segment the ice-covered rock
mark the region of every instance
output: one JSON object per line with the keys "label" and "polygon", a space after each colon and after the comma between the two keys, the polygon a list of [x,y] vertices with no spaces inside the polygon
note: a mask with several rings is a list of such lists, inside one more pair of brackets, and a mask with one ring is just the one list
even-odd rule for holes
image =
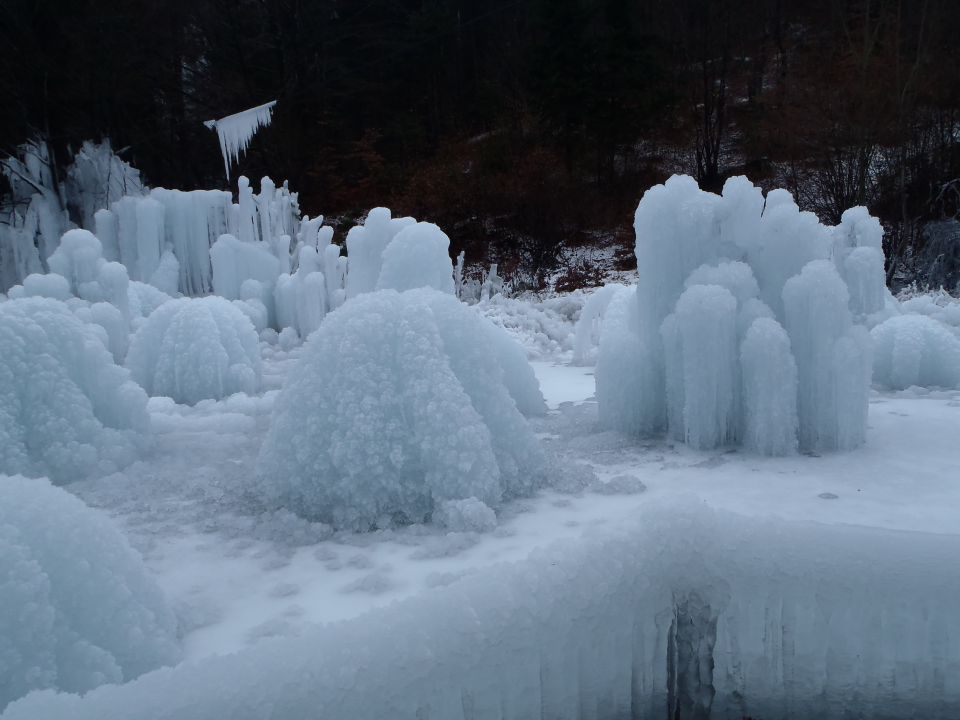
{"label": "ice-covered rock", "polygon": [[152,396],[167,396],[179,403],[194,404],[203,399],[219,399],[238,392],[252,394],[260,390],[261,366],[258,335],[248,317],[230,302],[215,295],[204,298],[184,298],[168,301],[153,312],[139,328],[132,340],[126,361],[133,378]]}
{"label": "ice-covered rock", "polygon": [[96,326],[82,322],[65,304],[52,299],[24,298],[0,303],[0,346],[4,362],[0,362],[0,472],[47,476],[59,484],[114,471],[134,461],[149,426],[145,393],[131,380],[127,371],[115,364],[103,339],[94,332]]}
{"label": "ice-covered rock", "polygon": [[256,492],[267,505],[281,506],[340,528],[360,530],[391,523],[424,522],[440,502],[474,497],[493,508],[505,498],[527,494],[544,481],[544,454],[505,385],[501,366],[489,349],[488,335],[476,314],[451,295],[433,290],[418,290],[399,293],[390,290],[360,295],[329,315],[305,345],[299,364],[292,370],[276,403],[272,423],[258,460]]}
{"label": "ice-covered rock", "polygon": [[179,659],[175,620],[157,585],[148,575],[141,559],[107,517],[45,479],[0,475],[0,616],[0,709],[32,690],[47,688],[82,693],[102,684],[124,682]]}
{"label": "ice-covered rock", "polygon": [[905,389],[912,386],[950,388],[960,388],[960,339],[944,324],[924,315],[908,314],[891,318],[871,330],[873,345],[873,380],[877,385],[891,389]]}
{"label": "ice-covered rock", "polygon": [[402,291],[424,287],[454,294],[453,267],[449,253],[449,237],[434,223],[419,222],[401,229],[382,252],[381,268],[376,286],[377,290],[388,289]]}

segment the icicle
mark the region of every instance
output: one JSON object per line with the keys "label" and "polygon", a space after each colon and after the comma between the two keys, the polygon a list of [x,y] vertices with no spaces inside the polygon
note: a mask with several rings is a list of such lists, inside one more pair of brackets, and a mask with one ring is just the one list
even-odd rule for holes
{"label": "icicle", "polygon": [[265,104],[216,120],[211,120],[204,122],[205,127],[217,130],[226,173],[229,182],[231,164],[238,161],[241,152],[245,154],[251,140],[254,135],[260,127],[269,126],[272,119],[272,112],[277,100],[273,100]]}

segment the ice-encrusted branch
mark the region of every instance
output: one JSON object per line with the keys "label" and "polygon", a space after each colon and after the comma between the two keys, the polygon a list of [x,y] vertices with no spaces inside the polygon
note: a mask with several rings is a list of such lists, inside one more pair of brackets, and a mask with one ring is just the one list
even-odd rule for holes
{"label": "ice-encrusted branch", "polygon": [[259,128],[270,125],[272,118],[273,107],[277,104],[275,100],[269,102],[217,120],[204,121],[204,125],[210,129],[216,129],[225,166],[226,176],[229,182],[231,164],[237,162],[241,151],[245,154],[251,140]]}

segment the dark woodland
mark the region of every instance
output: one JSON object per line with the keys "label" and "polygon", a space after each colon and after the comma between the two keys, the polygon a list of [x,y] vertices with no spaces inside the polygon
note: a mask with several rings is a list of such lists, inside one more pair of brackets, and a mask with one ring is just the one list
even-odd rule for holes
{"label": "dark woodland", "polygon": [[[632,213],[644,189],[676,172],[690,173],[706,188],[719,191],[727,177],[744,173],[764,188],[787,187],[801,206],[833,224],[847,207],[865,205],[884,222],[889,283],[894,287],[910,281],[953,289],[960,280],[960,236],[952,222],[960,206],[960,2],[953,0],[165,0],[3,0],[0,11],[0,150],[11,154],[19,143],[38,135],[47,139],[62,167],[82,140],[108,137],[151,185],[184,188],[227,187],[216,138],[201,122],[277,98],[275,121],[258,135],[238,170],[251,177],[288,178],[304,210],[346,227],[373,205],[438,223],[473,262],[499,261],[519,284],[536,289],[562,264],[562,248],[591,242],[616,245],[627,268],[632,244]],[[568,268],[562,280],[569,286],[599,282],[589,268]]]}

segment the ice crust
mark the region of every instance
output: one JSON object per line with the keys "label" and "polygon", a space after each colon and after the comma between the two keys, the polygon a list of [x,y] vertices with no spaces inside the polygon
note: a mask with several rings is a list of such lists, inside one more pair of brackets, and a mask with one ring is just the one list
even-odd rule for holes
{"label": "ice crust", "polygon": [[343,529],[366,530],[380,525],[428,521],[437,502],[473,497],[493,508],[505,498],[528,494],[544,480],[545,456],[504,383],[502,366],[486,340],[489,332],[475,313],[451,295],[425,288],[403,293],[387,290],[360,295],[329,315],[310,339],[277,400],[271,426],[258,460],[256,493],[266,502]]}
{"label": "ice crust", "polygon": [[[864,442],[870,375],[870,341],[864,325],[885,313],[889,296],[884,284],[881,225],[863,208],[852,208],[835,229],[821,225],[813,214],[800,211],[788,192],[776,189],[766,195],[742,176],[728,179],[720,196],[705,192],[688,176],[676,176],[646,192],[634,215],[639,278],[634,295],[634,308],[612,303],[602,330],[596,376],[602,426],[647,437],[664,432],[699,449],[744,445],[765,454],[850,449]],[[763,402],[759,401],[779,380],[796,393],[793,403],[782,389]],[[753,325],[763,320],[757,333],[749,333]]]}
{"label": "ice crust", "polygon": [[231,303],[221,297],[211,296],[204,298],[184,298],[168,301],[155,310],[140,327],[132,339],[126,362],[133,378],[150,396],[167,396],[179,403],[194,404],[205,399],[218,399],[240,392],[252,394],[260,390],[261,364],[258,335],[248,317]]}
{"label": "ice crust", "polygon": [[114,361],[95,325],[84,323],[63,303],[49,298],[22,298],[0,303],[0,345],[3,361],[0,365],[0,472],[48,476],[58,484],[82,479],[94,473],[109,473],[134,461],[149,427],[145,394]]}
{"label": "ice crust", "polygon": [[676,501],[648,506],[632,524],[537,550],[525,562],[497,566],[463,578],[433,592],[369,612],[358,619],[309,630],[300,637],[266,641],[238,653],[150,674],[120,687],[103,687],[82,697],[40,692],[10,706],[2,720],[97,720],[127,716],[132,707],[140,720],[200,720],[317,717],[359,720],[420,718],[526,720],[530,718],[698,717],[737,720],[744,717],[886,718],[953,717],[960,711],[960,623],[953,608],[960,581],[949,569],[960,548],[956,537],[765,520],[712,511]]}
{"label": "ice crust", "polygon": [[101,684],[125,682],[162,665],[174,664],[179,658],[175,620],[155,582],[149,577],[141,559],[107,517],[45,479],[0,475],[0,620],[0,709],[33,689],[52,688],[70,692],[85,692]]}

